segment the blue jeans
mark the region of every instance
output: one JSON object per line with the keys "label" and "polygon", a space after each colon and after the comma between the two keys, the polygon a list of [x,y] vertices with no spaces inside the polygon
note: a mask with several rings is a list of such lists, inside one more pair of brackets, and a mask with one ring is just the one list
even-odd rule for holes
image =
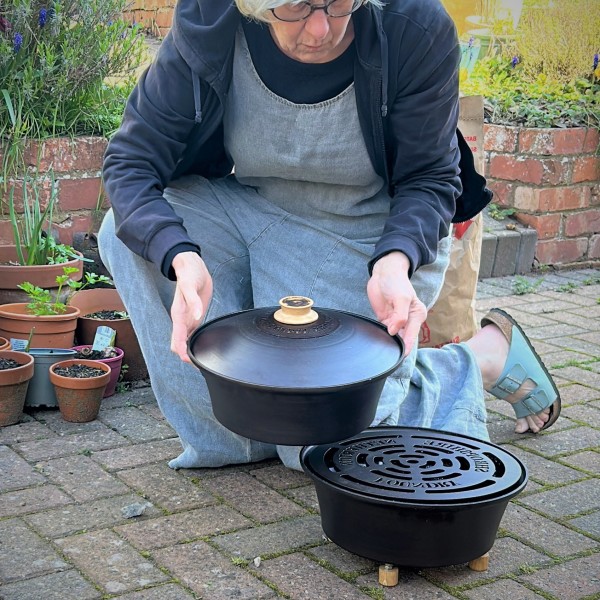
{"label": "blue jeans", "polygon": [[[290,213],[263,198],[252,188],[239,184],[233,176],[211,181],[195,176],[181,179],[165,191],[165,196],[182,219],[191,237],[202,249],[202,256],[213,278],[214,292],[205,320],[248,308],[276,305],[280,297],[293,294],[312,297],[316,306],[335,308],[374,318],[366,293],[368,278],[367,263],[372,254],[379,231],[353,232],[352,237],[344,236],[345,225],[324,227]],[[219,467],[228,464],[251,462],[278,456],[289,467],[299,469],[299,447],[272,445],[247,439],[228,430],[215,419],[205,381],[197,368],[183,362],[169,350],[171,331],[170,310],[175,284],[165,278],[157,267],[131,252],[116,236],[113,215],[109,210],[99,233],[100,254],[130,314],[148,369],[153,389],[161,410],[180,438],[184,451],[168,464],[174,468]],[[440,349],[415,349],[386,381],[373,424],[429,427],[488,439],[481,375],[471,351],[463,344],[453,344]],[[416,271],[411,281],[420,299],[430,308],[438,296],[448,262],[450,238],[440,241],[437,261]]]}

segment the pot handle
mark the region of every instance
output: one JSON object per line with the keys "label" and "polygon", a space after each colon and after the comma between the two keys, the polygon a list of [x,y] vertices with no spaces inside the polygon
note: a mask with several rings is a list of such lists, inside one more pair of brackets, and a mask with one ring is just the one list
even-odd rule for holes
{"label": "pot handle", "polygon": [[320,315],[311,308],[314,303],[312,299],[302,296],[287,296],[279,300],[279,304],[281,308],[276,311],[273,316],[275,320],[283,324],[292,325],[306,325],[315,322]]}

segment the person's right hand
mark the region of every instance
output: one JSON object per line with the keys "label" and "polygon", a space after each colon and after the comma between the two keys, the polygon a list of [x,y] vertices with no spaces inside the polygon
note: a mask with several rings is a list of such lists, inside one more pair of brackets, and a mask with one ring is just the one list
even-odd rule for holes
{"label": "person's right hand", "polygon": [[171,316],[173,324],[171,343],[171,350],[175,353],[185,362],[191,362],[187,352],[187,341],[189,336],[201,322],[208,308],[212,295],[213,287],[212,278],[202,258],[195,252],[183,252],[176,255],[172,263],[177,279],[175,294],[171,310]]}

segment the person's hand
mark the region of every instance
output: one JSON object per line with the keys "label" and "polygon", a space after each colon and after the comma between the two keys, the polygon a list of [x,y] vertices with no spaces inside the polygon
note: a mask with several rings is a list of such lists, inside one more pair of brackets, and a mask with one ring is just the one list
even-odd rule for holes
{"label": "person's hand", "polygon": [[185,362],[191,362],[187,352],[187,340],[189,336],[200,323],[206,312],[212,296],[213,287],[212,279],[202,258],[195,252],[183,252],[176,255],[173,260],[172,265],[177,277],[177,283],[173,303],[171,309],[171,316],[173,324],[171,343],[171,350],[175,353]]}
{"label": "person's hand", "polygon": [[406,355],[410,353],[418,338],[421,326],[427,315],[427,310],[425,306],[418,298],[408,276],[410,264],[408,259],[402,252],[392,252],[378,259],[373,268],[372,275],[367,286],[367,294],[371,305],[378,320],[387,327],[388,333],[392,335],[400,334],[404,342]]}

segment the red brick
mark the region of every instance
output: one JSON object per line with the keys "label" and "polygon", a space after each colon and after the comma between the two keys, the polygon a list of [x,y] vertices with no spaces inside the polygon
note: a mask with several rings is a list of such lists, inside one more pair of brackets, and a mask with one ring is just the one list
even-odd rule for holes
{"label": "red brick", "polygon": [[559,236],[562,217],[560,214],[544,215],[534,215],[519,213],[516,216],[518,221],[535,229],[537,232],[539,240],[546,239],[553,239]]}
{"label": "red brick", "polygon": [[582,152],[596,154],[600,148],[600,131],[595,128],[588,128],[586,135],[583,151]]}
{"label": "red brick", "polygon": [[536,246],[536,259],[542,264],[563,264],[575,262],[585,258],[588,247],[588,238],[578,238],[580,239],[539,241]]}
{"label": "red brick", "polygon": [[600,206],[600,184],[596,185],[594,185],[591,189],[591,193],[590,206]]}
{"label": "red brick", "polygon": [[98,204],[101,187],[101,180],[98,176],[93,178],[73,179],[62,179],[59,183],[59,199],[58,206],[61,211],[73,211],[83,209],[95,209]]}
{"label": "red brick", "polygon": [[565,235],[568,237],[576,237],[582,235],[600,233],[600,209],[594,209],[572,214],[566,215],[565,226]]}
{"label": "red brick", "polygon": [[0,219],[0,244],[4,245],[8,244],[9,245],[14,245],[14,241],[11,223],[6,219]]}
{"label": "red brick", "polygon": [[80,232],[87,232],[92,230],[92,219],[90,213],[86,214],[83,214],[72,217],[68,217],[56,226],[55,230],[59,241],[61,243],[72,245],[74,234]]}
{"label": "red brick", "polygon": [[538,184],[542,184],[544,170],[541,162],[535,159],[527,158],[519,156],[507,155],[492,155],[490,159],[489,176],[493,178],[512,181],[519,181],[525,183]]}
{"label": "red brick", "polygon": [[600,259],[600,235],[590,237],[589,245],[588,258],[593,259]]}
{"label": "red brick", "polygon": [[552,212],[585,208],[589,207],[591,196],[591,188],[587,186],[546,188],[535,188],[520,186],[515,189],[514,202],[514,207],[522,211],[539,212]]}
{"label": "red brick", "polygon": [[164,9],[158,11],[155,18],[155,24],[160,28],[168,28],[172,26],[173,16],[173,11],[170,9]]}
{"label": "red brick", "polygon": [[514,153],[517,148],[519,128],[490,124],[484,124],[484,150],[492,152],[497,152]]}
{"label": "red brick", "polygon": [[74,160],[73,167],[75,171],[100,171],[102,167],[104,153],[108,144],[108,140],[102,137],[96,136],[83,136],[75,139],[72,148]]}
{"label": "red brick", "polygon": [[519,138],[519,152],[544,155],[554,155],[577,154],[584,152],[584,145],[586,138],[587,128],[581,128],[558,129],[550,128],[523,128],[520,133]]}
{"label": "red brick", "polygon": [[493,180],[488,180],[487,187],[493,192],[494,196],[492,201],[495,203],[505,207],[511,207],[513,204],[513,199],[515,186],[512,182]]}
{"label": "red brick", "polygon": [[[27,187],[29,204],[37,200],[42,211],[46,208],[51,192],[51,187],[50,180],[45,177],[38,189],[38,195],[36,200],[32,184],[30,182]],[[14,182],[14,192],[13,197],[15,206],[15,210],[18,214],[23,212],[23,180],[18,180]],[[0,199],[1,210],[8,216],[9,206],[10,190],[9,188]]]}
{"label": "red brick", "polygon": [[600,180],[600,157],[596,156],[582,156],[575,158],[574,163],[572,179],[572,183],[577,183],[591,181],[596,181]]}

